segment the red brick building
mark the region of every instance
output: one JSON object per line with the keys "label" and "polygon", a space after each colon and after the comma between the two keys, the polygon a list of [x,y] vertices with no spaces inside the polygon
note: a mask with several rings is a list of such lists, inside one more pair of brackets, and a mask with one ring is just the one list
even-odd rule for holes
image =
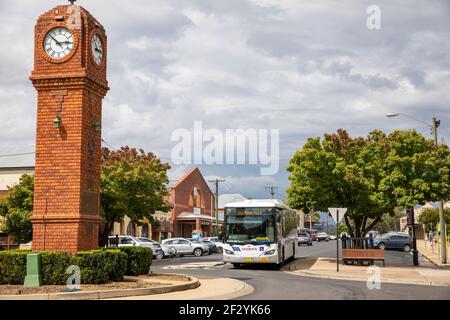
{"label": "red brick building", "polygon": [[[158,223],[152,224],[146,219],[137,224],[126,217],[119,223],[115,223],[114,228],[110,235],[125,234],[134,236],[151,238],[156,241],[174,237],[182,237],[191,238],[193,232],[200,232],[204,237],[214,234],[216,220],[215,213],[215,195],[210,189],[207,183],[198,168],[194,167],[172,185],[169,186],[169,195],[166,200],[174,207],[168,212],[162,212],[158,211],[154,214],[154,218]],[[223,223],[223,220],[219,220],[219,224]]]}
{"label": "red brick building", "polygon": [[173,230],[172,237],[185,237],[190,238],[193,232],[202,232],[203,236],[212,236],[216,221],[215,212],[215,195],[210,189],[207,183],[198,168],[195,167],[190,170],[170,188],[170,198],[169,200],[173,207],[171,211],[171,222],[173,226]]}

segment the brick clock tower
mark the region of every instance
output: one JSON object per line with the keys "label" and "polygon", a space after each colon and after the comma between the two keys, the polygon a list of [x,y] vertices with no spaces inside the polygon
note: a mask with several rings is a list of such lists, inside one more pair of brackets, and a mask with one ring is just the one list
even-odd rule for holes
{"label": "brick clock tower", "polygon": [[34,68],[30,78],[37,92],[38,99],[37,106],[36,153],[33,222],[33,239],[32,246],[34,251],[48,250],[73,252],[98,248],[100,213],[100,185],[99,181],[101,150],[101,132],[102,100],[109,89],[106,74],[107,37],[103,26],[86,10],[70,1],[71,5],[60,5],[40,16],[35,27],[35,37]]}

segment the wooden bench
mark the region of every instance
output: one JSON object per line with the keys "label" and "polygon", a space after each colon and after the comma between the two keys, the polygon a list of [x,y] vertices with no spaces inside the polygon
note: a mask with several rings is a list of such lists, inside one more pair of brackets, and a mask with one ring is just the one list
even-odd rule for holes
{"label": "wooden bench", "polygon": [[348,264],[351,261],[355,261],[359,263],[366,261],[370,264],[374,265],[374,261],[383,261],[383,268],[385,265],[384,250],[380,249],[342,249],[342,257],[344,264]]}

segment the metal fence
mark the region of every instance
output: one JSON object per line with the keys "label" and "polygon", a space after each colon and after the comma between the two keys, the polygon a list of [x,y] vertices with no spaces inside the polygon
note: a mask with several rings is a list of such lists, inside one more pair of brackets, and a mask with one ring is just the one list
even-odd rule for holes
{"label": "metal fence", "polygon": [[374,244],[374,239],[371,237],[347,237],[343,236],[345,237],[341,237],[342,245],[342,249],[376,249],[376,248]]}

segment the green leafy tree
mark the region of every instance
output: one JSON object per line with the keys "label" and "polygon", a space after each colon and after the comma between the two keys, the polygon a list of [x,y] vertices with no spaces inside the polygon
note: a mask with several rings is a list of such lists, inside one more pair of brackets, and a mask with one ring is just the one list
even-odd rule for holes
{"label": "green leafy tree", "polygon": [[380,182],[379,193],[377,197],[381,202],[390,203],[395,203],[398,207],[412,208],[416,205],[423,204],[430,201],[436,201],[442,199],[448,199],[450,196],[450,151],[447,145],[442,144],[437,145],[431,140],[424,139],[426,138],[414,130],[408,131],[395,131],[388,136],[380,140],[380,145],[386,145],[386,156],[380,169],[383,178]]}
{"label": "green leafy tree", "polygon": [[346,224],[339,224],[338,233],[339,234],[346,232],[348,232],[348,228]]}
{"label": "green leafy tree", "polygon": [[9,194],[7,198],[2,200],[0,207],[0,214],[3,218],[2,227],[2,231],[13,236],[15,242],[20,243],[25,243],[31,241],[32,237],[32,226],[30,218],[31,218],[33,207],[34,181],[34,177],[26,174],[21,176],[19,183],[9,188]]}
{"label": "green leafy tree", "polygon": [[400,231],[400,218],[401,218],[405,216],[405,214],[400,208],[396,208],[394,212],[394,213],[389,214],[387,213],[382,216],[382,220],[379,224],[373,228],[378,231],[382,234],[386,233],[390,231]]}
{"label": "green leafy tree", "polygon": [[113,227],[114,222],[121,222],[126,215],[135,223],[145,218],[153,222],[153,214],[157,211],[168,211],[170,208],[164,198],[168,195],[168,191],[166,187],[169,182],[167,172],[171,167],[166,163],[162,163],[159,158],[152,153],[145,153],[142,149],[138,150],[126,146],[115,152],[103,147],[102,154],[101,183],[101,201],[103,224],[101,235],[102,245],[106,241],[109,234]]}
{"label": "green leafy tree", "polygon": [[290,161],[287,169],[290,173],[291,186],[287,189],[289,204],[293,207],[308,211],[327,211],[329,207],[346,207],[345,223],[350,234],[357,237],[363,236],[381,222],[385,214],[393,215],[395,207],[404,207],[448,197],[450,165],[447,146],[436,147],[433,143],[414,131],[396,131],[388,135],[376,129],[366,137],[351,138],[345,130],[341,129],[336,134],[325,134],[322,141],[319,137],[308,139],[302,149],[298,151]]}
{"label": "green leafy tree", "polygon": [[[440,222],[439,216],[439,212],[437,208],[425,208],[421,213],[418,219],[418,222],[426,226],[426,231],[430,231],[430,229],[435,229],[436,224]],[[450,224],[450,209],[445,209],[444,212],[444,219],[446,224]]]}
{"label": "green leafy tree", "polygon": [[380,179],[377,168],[380,160],[378,154],[382,152],[373,146],[373,140],[381,133],[375,132],[367,139],[359,137],[354,139],[344,130],[340,129],[336,134],[325,134],[323,141],[319,137],[308,139],[302,150],[298,151],[290,161],[288,168],[291,184],[287,191],[290,206],[308,211],[323,211],[327,212],[329,207],[344,207],[348,209],[345,217],[345,221],[351,236],[360,236],[364,234],[380,221],[382,214],[393,210],[393,206],[388,203],[380,203],[376,197],[378,191],[377,186]]}

